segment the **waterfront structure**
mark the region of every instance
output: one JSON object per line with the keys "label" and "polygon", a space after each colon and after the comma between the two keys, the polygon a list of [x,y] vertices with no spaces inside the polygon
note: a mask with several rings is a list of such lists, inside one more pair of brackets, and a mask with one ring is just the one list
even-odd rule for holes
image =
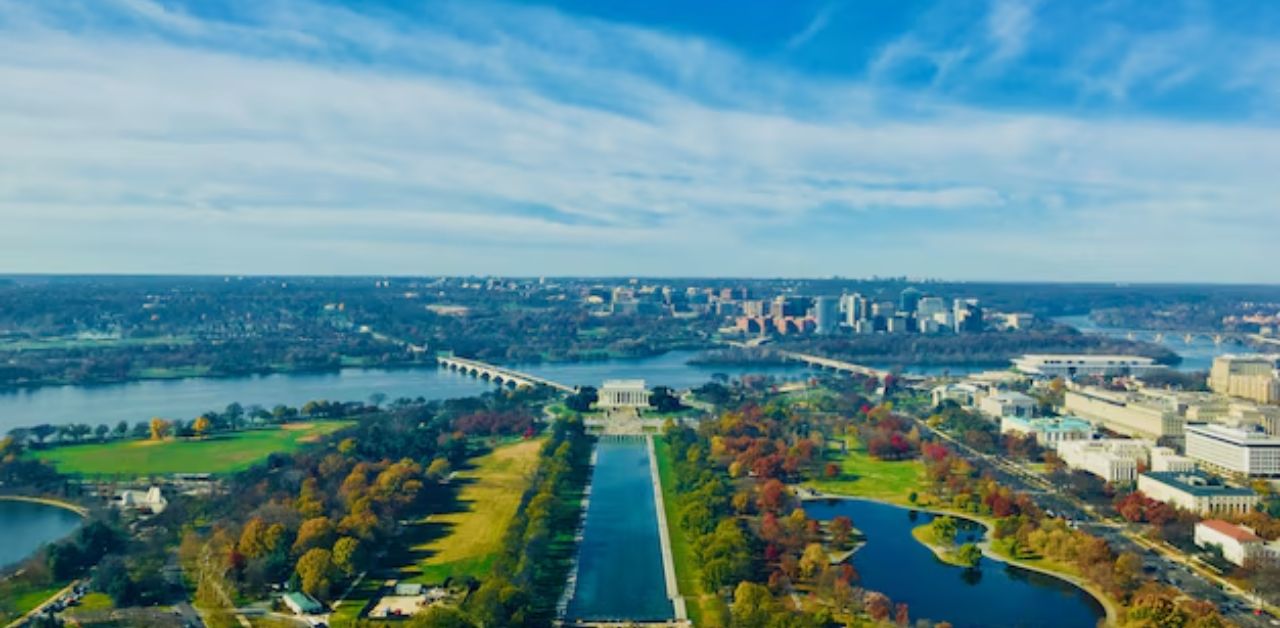
{"label": "waterfront structure", "polygon": [[1219,480],[1201,472],[1148,472],[1139,475],[1137,488],[1148,497],[1200,514],[1243,514],[1249,512],[1261,499],[1252,489],[1228,486]]}
{"label": "waterfront structure", "polygon": [[649,407],[651,394],[646,387],[645,381],[641,379],[629,379],[625,380],[606,380],[598,392],[597,407],[604,409],[634,408],[640,409]]}
{"label": "waterfront structure", "polygon": [[1239,566],[1261,562],[1275,562],[1280,560],[1280,542],[1267,543],[1250,528],[1218,519],[1211,519],[1196,523],[1194,530],[1194,541],[1197,546],[1203,548],[1217,547],[1225,560]]}
{"label": "waterfront structure", "polygon": [[1057,448],[1058,455],[1069,467],[1082,470],[1102,478],[1105,482],[1120,483],[1131,483],[1137,481],[1139,464],[1145,464],[1148,457],[1148,445],[1142,441],[1127,439],[1101,439],[1097,440],[1079,440],[1060,443]]}
{"label": "waterfront structure", "polygon": [[1248,399],[1259,403],[1268,404],[1280,403],[1280,355],[1251,354],[1249,355],[1225,355],[1216,357],[1213,362],[1208,380],[1210,389],[1221,394]]}
{"label": "waterfront structure", "polygon": [[1035,377],[1072,379],[1078,376],[1086,376],[1141,375],[1160,368],[1153,359],[1138,356],[1076,354],[1027,354],[1013,360],[1014,368],[1023,373]]}
{"label": "waterfront structure", "polygon": [[978,403],[979,411],[996,418],[1012,417],[1021,418],[1030,418],[1035,415],[1036,400],[1025,394],[1012,391],[1002,391],[982,398]]}
{"label": "waterfront structure", "polygon": [[1077,440],[1083,440],[1091,438],[1093,434],[1093,428],[1088,422],[1075,417],[1031,418],[1022,418],[1010,416],[1006,416],[1001,419],[1001,433],[1033,434],[1036,440],[1041,446],[1052,449],[1056,449],[1060,443]]}
{"label": "waterfront structure", "polygon": [[1178,406],[1170,404],[1167,399],[1153,398],[1137,392],[1127,391],[1115,392],[1096,387],[1075,387],[1065,391],[1064,406],[1067,411],[1090,420],[1111,431],[1128,436],[1160,442],[1180,440],[1183,435],[1185,421]]}
{"label": "waterfront structure", "polygon": [[1189,424],[1186,429],[1186,455],[1212,469],[1244,476],[1274,478],[1280,477],[1280,437],[1272,436],[1257,428],[1251,429],[1236,428],[1213,424]]}

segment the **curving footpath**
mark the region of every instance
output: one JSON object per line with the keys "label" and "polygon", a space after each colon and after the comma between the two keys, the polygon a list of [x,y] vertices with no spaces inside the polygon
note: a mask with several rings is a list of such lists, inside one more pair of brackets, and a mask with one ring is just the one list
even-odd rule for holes
{"label": "curving footpath", "polygon": [[688,617],[685,599],[679,593],[663,497],[663,494],[654,442],[652,435],[646,435],[646,439],[652,480],[663,565],[667,594],[673,605],[675,620],[679,622],[688,622]]}

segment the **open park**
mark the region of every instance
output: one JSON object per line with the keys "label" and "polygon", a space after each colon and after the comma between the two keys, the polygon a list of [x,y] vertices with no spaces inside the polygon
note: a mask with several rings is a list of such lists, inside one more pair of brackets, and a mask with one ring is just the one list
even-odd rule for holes
{"label": "open park", "polygon": [[246,469],[264,460],[273,453],[290,453],[354,423],[334,420],[286,424],[279,427],[224,433],[195,438],[170,438],[162,440],[126,440],[61,446],[36,452],[36,456],[55,465],[58,471],[65,474],[144,476],[183,473],[230,473]]}

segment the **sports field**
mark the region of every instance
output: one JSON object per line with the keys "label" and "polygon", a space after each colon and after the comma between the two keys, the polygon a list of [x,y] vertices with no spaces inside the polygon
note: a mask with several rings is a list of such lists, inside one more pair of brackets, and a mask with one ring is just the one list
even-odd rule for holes
{"label": "sports field", "polygon": [[291,452],[354,423],[350,421],[323,421],[290,424],[275,428],[220,434],[201,439],[131,440],[96,444],[70,445],[37,452],[39,458],[52,462],[61,473],[90,475],[115,474],[139,476],[181,473],[230,473],[248,468],[277,452]]}
{"label": "sports field", "polygon": [[538,463],[538,455],[544,441],[537,439],[500,446],[490,453],[475,460],[473,466],[458,473],[453,482],[461,486],[452,509],[432,514],[416,526],[425,539],[413,547],[413,553],[422,557],[417,564],[406,569],[406,577],[418,582],[439,583],[449,576],[456,577],[469,575],[479,577],[488,572],[501,546],[503,535],[517,511],[521,498]]}

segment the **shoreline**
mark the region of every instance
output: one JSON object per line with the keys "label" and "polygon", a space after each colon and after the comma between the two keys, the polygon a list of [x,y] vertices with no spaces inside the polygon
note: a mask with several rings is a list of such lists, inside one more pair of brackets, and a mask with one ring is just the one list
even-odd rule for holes
{"label": "shoreline", "polygon": [[655,507],[667,594],[673,605],[676,622],[688,622],[686,602],[679,590],[665,508],[664,499],[653,435],[648,433],[645,438],[654,493]]}
{"label": "shoreline", "polygon": [[[987,522],[975,517],[971,514],[923,506],[906,506],[885,500],[859,496],[830,494],[813,491],[813,497],[800,497],[801,502],[829,500],[859,500],[937,515],[943,515],[965,520],[982,526],[984,530],[983,541],[979,545],[984,557],[1007,565],[1053,577],[1069,584],[1086,593],[1102,607],[1107,626],[1119,626],[1120,610],[1118,604],[1094,585],[1076,576],[1054,571],[997,554],[991,548],[993,526]],[[937,556],[937,551],[932,545],[921,542],[913,533],[912,538],[927,548]]]}
{"label": "shoreline", "polygon": [[89,509],[83,506],[70,502],[56,498],[35,496],[11,495],[0,494],[0,501],[15,501],[40,504],[55,507],[74,512],[83,518],[89,517]]}

